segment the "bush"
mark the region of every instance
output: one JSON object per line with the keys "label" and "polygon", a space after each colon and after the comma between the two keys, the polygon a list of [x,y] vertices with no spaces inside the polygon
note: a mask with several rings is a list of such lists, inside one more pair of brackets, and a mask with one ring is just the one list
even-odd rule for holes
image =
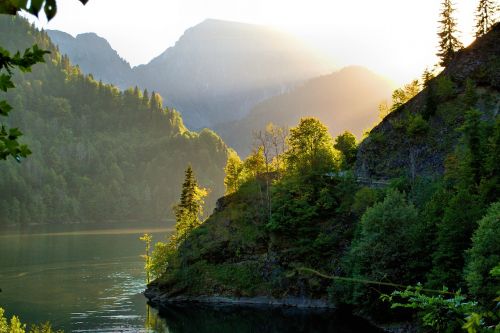
{"label": "bush", "polygon": [[486,304],[490,302],[495,298],[497,290],[499,289],[497,280],[489,274],[492,269],[500,263],[500,201],[491,205],[486,215],[479,221],[479,225],[472,238],[472,245],[471,249],[467,251],[468,261],[466,268],[466,279],[470,293]]}
{"label": "bush", "polygon": [[417,115],[410,116],[408,119],[407,130],[407,134],[412,137],[417,137],[426,134],[429,128],[427,121],[423,119],[423,117],[419,114],[415,114]]}
{"label": "bush", "polygon": [[[413,239],[414,226],[419,223],[417,210],[413,205],[408,203],[404,194],[395,190],[389,190],[383,202],[377,203],[372,207],[367,209],[361,220],[357,237],[353,243],[350,254],[350,260],[354,267],[353,276],[358,279],[406,284],[410,283],[413,279],[414,274],[411,270],[411,264],[415,257],[416,250]],[[355,285],[354,296],[355,304],[363,300],[371,306],[376,306],[375,301],[378,296],[361,285]]]}
{"label": "bush", "polygon": [[361,216],[367,209],[375,204],[378,200],[377,191],[371,188],[367,187],[363,187],[355,193],[354,197],[354,201],[351,209],[356,215]]}

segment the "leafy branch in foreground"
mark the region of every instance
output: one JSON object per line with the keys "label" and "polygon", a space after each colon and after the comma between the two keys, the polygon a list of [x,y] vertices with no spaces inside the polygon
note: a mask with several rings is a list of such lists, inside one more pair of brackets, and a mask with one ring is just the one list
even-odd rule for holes
{"label": "leafy branch in foreground", "polygon": [[[478,302],[469,300],[459,292],[451,297],[446,298],[442,295],[429,296],[424,294],[426,290],[419,284],[415,286],[409,286],[403,291],[395,291],[388,295],[382,295],[381,299],[391,303],[391,308],[408,308],[418,310],[423,325],[429,328],[434,332],[456,332],[463,330],[469,333],[489,332],[500,333],[500,296],[495,299],[496,304],[493,310],[484,310]],[[500,275],[500,265],[498,265],[489,273],[494,277],[498,278]],[[447,292],[447,288],[443,288],[443,292]]]}
{"label": "leafy branch in foreground", "polygon": [[[32,66],[37,63],[44,62],[43,56],[50,51],[41,50],[36,44],[25,50],[23,54],[16,52],[13,56],[6,50],[0,47],[0,91],[7,92],[7,90],[16,87],[12,81],[13,71],[17,66],[22,72],[30,72]],[[26,145],[19,143],[18,139],[23,133],[17,128],[9,128],[2,122],[0,125],[0,159],[5,160],[8,156],[12,156],[19,162],[22,157],[27,157],[31,152]],[[11,105],[5,100],[0,100],[0,116],[6,117],[12,109]]]}
{"label": "leafy branch in foreground", "polygon": [[[37,17],[38,17],[39,12],[43,9],[47,18],[49,21],[56,15],[57,11],[57,7],[56,0],[32,0],[28,2],[28,0],[8,0],[0,2],[0,14],[16,15],[18,11],[23,10]],[[78,0],[85,5],[89,0]]]}

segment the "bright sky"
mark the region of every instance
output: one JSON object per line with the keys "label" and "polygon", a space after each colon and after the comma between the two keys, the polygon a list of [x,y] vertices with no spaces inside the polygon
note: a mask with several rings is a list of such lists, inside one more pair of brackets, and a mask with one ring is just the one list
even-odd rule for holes
{"label": "bright sky", "polygon": [[[94,32],[107,39],[115,50],[133,65],[146,63],[175,43],[186,29],[199,23],[207,18],[212,18],[267,25],[290,33],[301,38],[333,59],[339,67],[350,65],[363,65],[387,77],[400,85],[420,76],[425,67],[436,63],[437,28],[441,1],[435,0],[269,0],[90,0],[85,7],[76,0],[58,0],[58,15],[48,25],[43,19],[37,24],[45,28],[61,30],[74,35],[85,32]],[[461,39],[467,46],[471,41],[474,13],[477,0],[459,0],[456,5]]]}

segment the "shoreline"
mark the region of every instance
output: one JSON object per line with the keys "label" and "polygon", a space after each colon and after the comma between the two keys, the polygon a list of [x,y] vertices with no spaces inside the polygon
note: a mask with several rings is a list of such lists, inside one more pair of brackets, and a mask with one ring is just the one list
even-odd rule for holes
{"label": "shoreline", "polygon": [[[275,298],[267,296],[243,297],[217,296],[179,296],[169,297],[156,286],[148,286],[142,294],[143,294],[152,306],[161,308],[170,305],[180,306],[193,305],[204,305],[218,307],[234,307],[265,308],[276,308],[318,311],[334,311],[339,309],[324,299],[310,299],[303,297],[299,297]],[[366,320],[376,327],[387,333],[414,333],[416,332],[414,323],[387,323],[383,324],[374,322],[372,318],[360,317]]]}

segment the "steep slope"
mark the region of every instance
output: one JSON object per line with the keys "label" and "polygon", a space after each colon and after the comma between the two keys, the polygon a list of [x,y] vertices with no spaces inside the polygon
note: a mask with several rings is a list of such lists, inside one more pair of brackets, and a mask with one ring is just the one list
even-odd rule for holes
{"label": "steep slope", "polygon": [[6,97],[14,108],[7,120],[10,125],[19,127],[25,134],[22,138],[34,153],[20,164],[12,160],[0,162],[0,224],[33,223],[54,223],[134,220],[138,221],[159,220],[171,217],[171,207],[178,199],[185,168],[191,163],[202,186],[209,188],[212,195],[207,199],[208,210],[223,192],[223,170],[227,157],[227,147],[213,131],[190,132],[183,126],[182,119],[176,111],[159,107],[156,99],[145,96],[138,89],[121,92],[114,86],[101,84],[72,66],[66,57],[60,55],[46,33],[35,30],[23,19],[0,16],[0,45],[11,51],[25,48],[35,43],[53,53],[46,56],[46,63],[35,65],[32,73],[15,73],[16,88],[9,91]]}
{"label": "steep slope", "polygon": [[[377,126],[372,130],[368,138],[360,145],[357,156],[356,173],[359,177],[370,179],[385,179],[402,176],[414,177],[418,175],[427,176],[439,175],[444,172],[446,156],[454,150],[461,136],[460,129],[464,121],[464,115],[467,110],[475,108],[481,111],[484,119],[494,120],[498,116],[500,104],[500,24],[496,24],[491,31],[457,54],[455,58],[446,69],[430,82],[429,86],[407,103],[389,115]],[[478,89],[467,89],[467,86]]]}
{"label": "steep slope", "polygon": [[377,104],[390,96],[391,86],[387,81],[364,68],[352,66],[331,74],[312,79],[300,86],[288,92],[271,98],[255,106],[246,117],[230,124],[224,124],[215,128],[222,138],[243,155],[247,154],[252,142],[252,131],[265,128],[266,124],[271,122],[277,125],[290,127],[298,123],[301,117],[313,116],[318,118],[329,127],[330,133],[335,136],[346,130],[350,131],[359,137],[365,129],[375,122],[378,116],[377,111]]}
{"label": "steep slope", "polygon": [[77,64],[84,74],[92,74],[97,81],[101,80],[106,83],[110,83],[115,85],[122,89],[125,89],[133,85],[134,80],[131,67],[125,60],[121,58],[115,50],[111,46],[106,39],[100,37],[94,33],[88,33],[80,34],[74,37],[64,32],[55,30],[46,30],[53,43],[57,45],[61,53],[67,55],[73,64]]}

